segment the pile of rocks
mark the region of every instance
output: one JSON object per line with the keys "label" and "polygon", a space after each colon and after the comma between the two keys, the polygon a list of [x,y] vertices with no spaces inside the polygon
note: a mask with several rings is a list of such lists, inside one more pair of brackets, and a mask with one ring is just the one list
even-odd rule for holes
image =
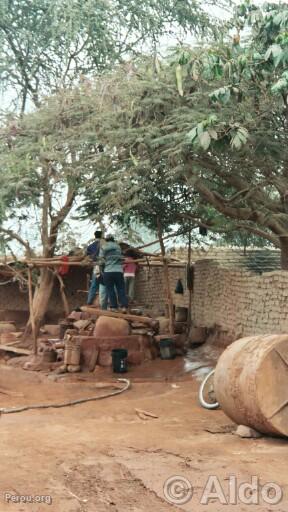
{"label": "pile of rocks", "polygon": [[[126,349],[128,353],[128,365],[139,365],[145,361],[155,359],[159,354],[159,342],[164,338],[171,337],[169,333],[169,322],[165,317],[153,318],[144,315],[142,310],[136,310],[126,314],[99,310],[94,307],[84,307],[78,311],[74,311],[63,321],[58,325],[47,325],[43,327],[39,350],[42,360],[46,365],[49,361],[52,367],[60,373],[65,372],[76,372],[80,371],[93,372],[97,366],[112,367],[112,349]],[[185,333],[173,335],[177,354],[182,355],[186,337]]]}

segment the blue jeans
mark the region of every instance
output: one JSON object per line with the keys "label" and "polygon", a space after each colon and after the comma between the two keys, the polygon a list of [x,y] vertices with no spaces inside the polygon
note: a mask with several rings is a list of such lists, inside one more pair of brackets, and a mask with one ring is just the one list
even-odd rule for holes
{"label": "blue jeans", "polygon": [[106,286],[100,283],[99,290],[99,298],[100,308],[103,310],[107,310],[108,306],[108,294]]}
{"label": "blue jeans", "polygon": [[96,275],[93,273],[88,294],[87,303],[89,305],[93,304],[93,302],[99,289],[99,282]]}
{"label": "blue jeans", "polygon": [[[104,272],[104,285],[106,286],[110,305],[113,310],[118,308],[118,301],[119,301],[120,306],[127,308],[128,306],[128,300],[126,295],[124,277],[122,272]],[[116,289],[117,295],[116,295],[115,290]],[[118,294],[118,300],[117,302],[117,296]]]}

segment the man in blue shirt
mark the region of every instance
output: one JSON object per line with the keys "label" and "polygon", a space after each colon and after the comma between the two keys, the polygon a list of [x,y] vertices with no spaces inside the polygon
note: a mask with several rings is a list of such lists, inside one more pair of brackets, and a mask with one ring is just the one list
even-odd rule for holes
{"label": "man in blue shirt", "polygon": [[94,263],[94,267],[92,277],[88,294],[87,302],[88,306],[92,304],[99,290],[100,281],[99,283],[100,271],[99,264],[97,264],[99,258],[100,248],[102,240],[102,231],[95,231],[94,235],[95,237],[95,241],[87,247],[86,254],[88,256],[92,259]]}
{"label": "man in blue shirt", "polygon": [[123,268],[123,261],[124,259],[119,244],[115,242],[113,235],[108,235],[105,240],[105,243],[101,246],[99,255],[101,260],[105,263],[103,278],[104,284],[107,290],[110,307],[113,310],[117,310],[119,304],[123,312],[128,308],[128,300],[126,295]]}

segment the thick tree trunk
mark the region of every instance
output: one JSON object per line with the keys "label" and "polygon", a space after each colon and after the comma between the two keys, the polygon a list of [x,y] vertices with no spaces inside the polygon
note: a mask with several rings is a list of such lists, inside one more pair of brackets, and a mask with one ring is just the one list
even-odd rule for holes
{"label": "thick tree trunk", "polygon": [[[55,275],[52,271],[47,268],[45,268],[40,271],[39,283],[35,291],[33,299],[33,309],[35,326],[36,338],[43,322],[44,318],[52,292],[53,288]],[[33,342],[30,339],[32,333],[32,329],[31,318],[30,318],[25,329],[24,338],[28,343]]]}
{"label": "thick tree trunk", "polygon": [[282,270],[288,270],[288,235],[284,235],[280,236],[280,240],[281,258],[281,266]]}

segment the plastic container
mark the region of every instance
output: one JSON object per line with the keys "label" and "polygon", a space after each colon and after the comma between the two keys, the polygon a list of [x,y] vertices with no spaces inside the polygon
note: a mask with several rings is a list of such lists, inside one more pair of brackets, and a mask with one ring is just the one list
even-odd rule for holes
{"label": "plastic container", "polygon": [[166,360],[170,360],[175,358],[176,356],[176,351],[175,344],[174,340],[167,338],[168,339],[163,339],[159,342],[160,354],[161,359]]}
{"label": "plastic container", "polygon": [[128,351],[125,349],[113,349],[111,353],[112,357],[112,362],[113,372],[116,373],[123,373],[127,372],[128,369],[127,364]]}

